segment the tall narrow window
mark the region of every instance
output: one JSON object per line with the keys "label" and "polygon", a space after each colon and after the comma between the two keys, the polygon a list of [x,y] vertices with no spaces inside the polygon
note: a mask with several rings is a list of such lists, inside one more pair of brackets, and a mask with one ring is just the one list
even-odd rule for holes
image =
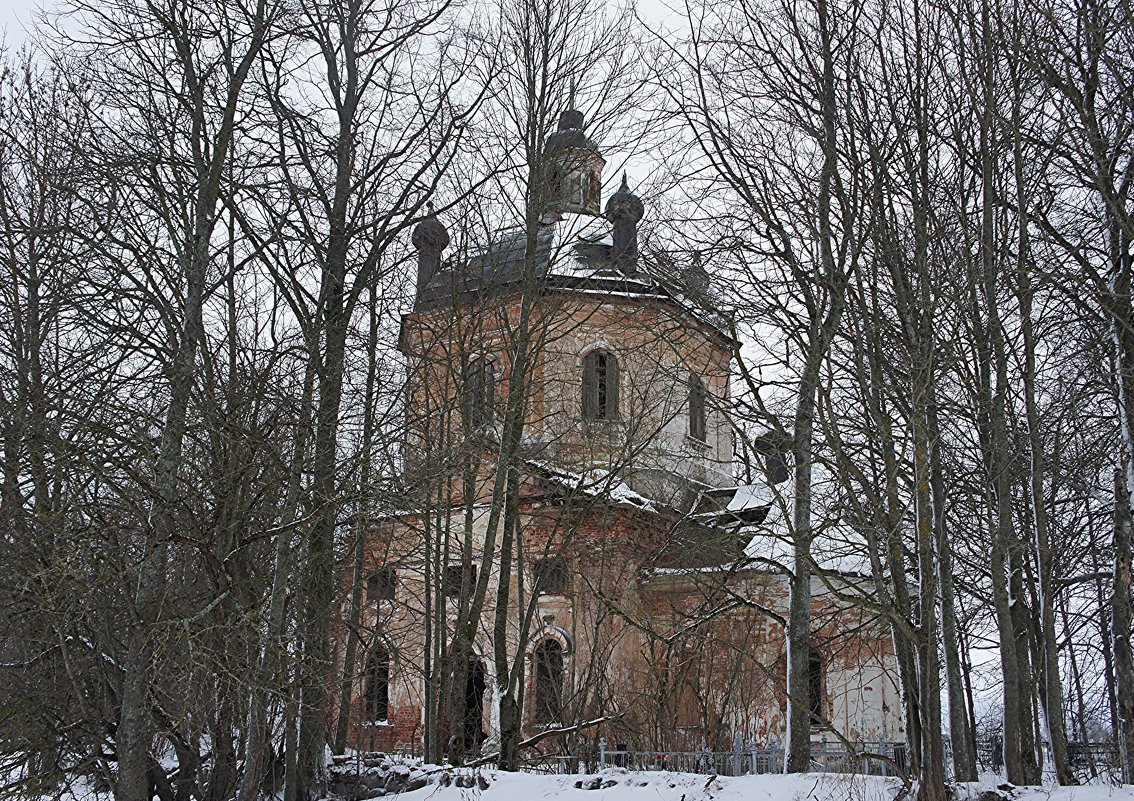
{"label": "tall narrow window", "polygon": [[535,649],[535,696],[534,723],[546,724],[562,722],[561,704],[564,674],[564,662],[563,649],[559,642],[547,638]]}
{"label": "tall narrow window", "polygon": [[568,590],[568,567],[566,562],[561,559],[538,560],[535,564],[535,583],[537,594],[565,594]]}
{"label": "tall narrow window", "polygon": [[389,704],[389,654],[380,646],[376,646],[368,658],[364,678],[364,720],[375,722],[388,720]]}
{"label": "tall narrow window", "polygon": [[690,372],[689,379],[688,414],[689,418],[688,424],[689,436],[694,439],[702,442],[706,441],[706,393],[703,381],[698,375]]}
{"label": "tall narrow window", "polygon": [[585,355],[583,366],[583,418],[591,420],[617,420],[619,416],[619,368],[616,358],[608,351],[596,350]]}
{"label": "tall narrow window", "polygon": [[808,692],[810,709],[810,715],[812,723],[818,724],[823,722],[823,663],[821,657],[815,651],[811,649],[808,660],[809,674]]}
{"label": "tall narrow window", "polygon": [[494,365],[489,359],[474,359],[466,366],[464,379],[466,406],[469,425],[474,428],[491,425],[494,417],[495,377]]}

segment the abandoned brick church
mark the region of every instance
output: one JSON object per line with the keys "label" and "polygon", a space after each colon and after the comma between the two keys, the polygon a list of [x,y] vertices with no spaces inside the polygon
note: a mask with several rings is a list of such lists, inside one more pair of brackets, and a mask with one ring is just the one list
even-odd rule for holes
{"label": "abandoned brick church", "polygon": [[[488,752],[499,734],[499,683],[512,681],[521,703],[523,737],[607,716],[611,719],[579,735],[629,747],[727,750],[736,737],[763,746],[783,742],[786,709],[784,616],[787,610],[786,468],[772,447],[755,483],[737,482],[730,411],[730,376],[736,347],[702,265],[638,251],[638,225],[646,210],[623,176],[620,189],[600,203],[603,156],[585,132],[582,113],[565,112],[544,146],[553,163],[538,224],[502,231],[478,251],[442,258],[451,234],[432,214],[413,230],[418,272],[414,308],[403,317],[399,344],[406,362],[406,401],[405,508],[387,509],[374,520],[363,547],[364,602],[358,626],[364,644],[353,672],[349,738],[358,749],[420,751],[428,710],[461,705],[467,750]],[[821,575],[813,579],[810,697],[815,738],[838,733],[856,743],[905,739],[890,630],[865,605],[850,603],[836,588],[866,583],[850,561],[816,543]],[[522,403],[512,508],[502,511],[496,472],[508,402]],[[449,642],[476,604],[475,635],[460,691],[453,690]],[[497,617],[501,550],[509,552],[507,614]],[[514,363],[518,339],[530,358],[519,370]],[[539,746],[551,752],[567,747],[548,736]],[[512,393],[511,382],[523,380],[526,391]],[[504,662],[513,676],[496,675]]]}

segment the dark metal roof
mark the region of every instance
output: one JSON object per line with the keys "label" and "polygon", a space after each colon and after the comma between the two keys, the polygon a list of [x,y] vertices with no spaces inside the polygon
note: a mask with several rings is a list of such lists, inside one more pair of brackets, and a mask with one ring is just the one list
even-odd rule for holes
{"label": "dark metal roof", "polygon": [[484,249],[467,259],[452,258],[431,278],[428,286],[418,288],[416,309],[433,309],[465,304],[477,299],[515,293],[525,279],[538,281],[542,291],[582,291],[628,297],[654,298],[675,304],[726,338],[729,328],[726,315],[717,304],[700,289],[685,286],[679,273],[671,261],[662,255],[640,256],[632,266],[613,259],[609,224],[601,218],[585,215],[560,215],[544,221],[536,231],[534,260],[531,275],[525,276],[527,233],[522,227],[499,231]]}

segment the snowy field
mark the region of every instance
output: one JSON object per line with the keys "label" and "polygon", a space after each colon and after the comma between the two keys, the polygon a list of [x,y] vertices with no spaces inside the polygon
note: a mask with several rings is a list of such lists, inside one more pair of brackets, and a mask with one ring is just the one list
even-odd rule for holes
{"label": "snowy field", "polygon": [[[482,782],[471,787],[435,784],[394,796],[404,801],[538,801],[542,799],[571,799],[577,801],[793,801],[797,799],[817,799],[821,801],[892,801],[901,791],[901,782],[895,779],[829,774],[720,777],[678,773],[609,770],[595,776],[548,776],[487,770],[480,772],[489,784],[485,790]],[[1027,801],[1134,801],[1134,786],[1096,786],[1074,788],[1029,788],[996,793],[999,797]],[[978,784],[961,785],[956,801],[978,801],[983,793],[996,787],[996,780],[990,776]],[[579,789],[575,783],[593,784],[595,778],[601,779],[599,789]]]}
{"label": "snowy field", "polygon": [[[353,773],[352,791],[344,791],[344,785],[333,786],[323,801],[367,801],[380,798],[402,801],[541,801],[545,799],[566,799],[570,801],[854,801],[893,801],[903,796],[903,783],[897,778],[828,773],[728,777],[661,771],[636,772],[615,768],[588,775],[555,775],[501,772],[490,767],[471,769],[434,766],[415,761],[384,765],[382,769],[360,772],[375,781],[367,788],[357,782],[361,774]],[[993,774],[985,774],[979,783],[956,785],[952,801],[1134,801],[1134,785],[1097,784],[1078,787],[1011,788]],[[81,777],[56,792],[41,796],[39,801],[114,801],[109,791],[96,791]],[[384,782],[396,775],[395,784],[383,790]],[[915,801],[915,787],[902,800]],[[345,778],[341,763],[336,772],[340,780]]]}

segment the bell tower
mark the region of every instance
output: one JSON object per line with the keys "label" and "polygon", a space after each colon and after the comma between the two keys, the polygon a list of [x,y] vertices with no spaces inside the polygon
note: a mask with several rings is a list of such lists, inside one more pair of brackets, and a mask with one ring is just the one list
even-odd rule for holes
{"label": "bell tower", "polygon": [[600,212],[601,176],[605,161],[596,144],[587,137],[584,131],[584,115],[580,110],[569,109],[561,113],[557,130],[549,135],[545,142],[544,153],[546,162],[547,190],[545,209],[548,213],[572,213],[598,216]]}

